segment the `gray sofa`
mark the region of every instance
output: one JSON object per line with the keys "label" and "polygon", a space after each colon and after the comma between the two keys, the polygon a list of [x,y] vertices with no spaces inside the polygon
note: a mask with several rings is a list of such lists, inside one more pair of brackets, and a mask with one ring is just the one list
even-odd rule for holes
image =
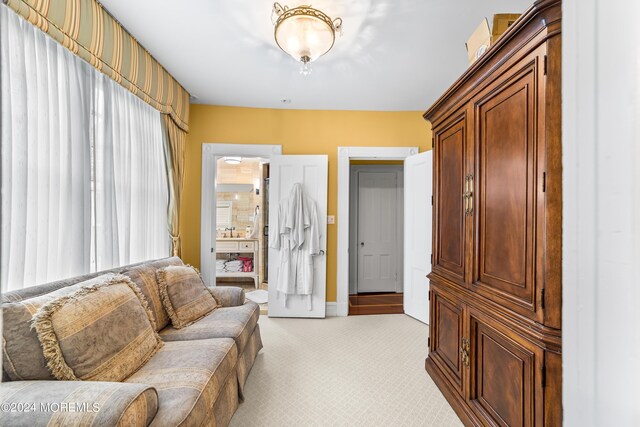
{"label": "gray sofa", "polygon": [[165,345],[139,370],[122,382],[58,381],[49,372],[35,331],[28,326],[35,311],[29,300],[59,293],[65,288],[106,273],[100,272],[2,294],[3,324],[3,381],[0,385],[0,425],[23,426],[53,425],[192,426],[227,426],[242,399],[242,390],[255,359],[262,346],[258,322],[259,306],[252,302],[245,302],[244,291],[236,287],[208,288],[221,306],[194,324],[178,330],[171,326],[170,319],[161,302],[155,273],[157,269],[170,265],[182,265],[180,258],[174,257],[119,268],[107,271],[127,275],[142,291],[155,318],[156,328]]}

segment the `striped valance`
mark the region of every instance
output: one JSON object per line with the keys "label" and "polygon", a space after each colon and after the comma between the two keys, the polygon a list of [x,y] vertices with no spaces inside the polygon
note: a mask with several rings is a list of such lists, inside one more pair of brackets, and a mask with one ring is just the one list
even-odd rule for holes
{"label": "striped valance", "polygon": [[189,108],[189,94],[103,7],[97,0],[3,0],[11,8],[30,22],[43,30],[67,48],[163,113],[169,114],[181,129],[188,132]]}

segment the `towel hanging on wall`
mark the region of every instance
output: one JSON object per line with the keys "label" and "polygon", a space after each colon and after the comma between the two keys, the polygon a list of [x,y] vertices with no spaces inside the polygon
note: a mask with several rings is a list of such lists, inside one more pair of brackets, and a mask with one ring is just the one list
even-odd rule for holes
{"label": "towel hanging on wall", "polygon": [[259,215],[260,209],[257,205],[254,211],[254,217],[252,229],[250,235],[246,237],[248,238],[254,239],[258,238],[259,226]]}

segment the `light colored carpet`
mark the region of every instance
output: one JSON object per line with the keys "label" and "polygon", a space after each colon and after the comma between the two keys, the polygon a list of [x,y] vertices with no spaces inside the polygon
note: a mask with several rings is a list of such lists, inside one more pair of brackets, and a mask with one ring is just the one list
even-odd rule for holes
{"label": "light colored carpet", "polygon": [[241,427],[294,426],[463,426],[423,367],[427,353],[427,326],[405,315],[376,315],[320,319],[271,319],[262,315],[259,320],[264,346],[257,358],[245,387],[245,399],[231,421],[231,426]]}

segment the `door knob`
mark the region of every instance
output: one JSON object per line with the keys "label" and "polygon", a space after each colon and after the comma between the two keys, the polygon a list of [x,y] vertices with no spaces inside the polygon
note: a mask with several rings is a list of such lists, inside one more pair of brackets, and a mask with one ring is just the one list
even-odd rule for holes
{"label": "door knob", "polygon": [[364,246],[364,242],[361,242],[360,245],[363,246]]}

